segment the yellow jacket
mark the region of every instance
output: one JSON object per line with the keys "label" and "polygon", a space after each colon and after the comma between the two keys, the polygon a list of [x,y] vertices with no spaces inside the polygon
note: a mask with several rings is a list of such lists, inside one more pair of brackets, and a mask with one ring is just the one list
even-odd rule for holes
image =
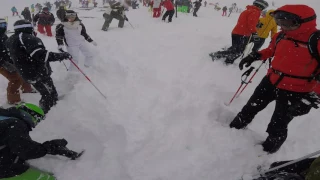
{"label": "yellow jacket", "polygon": [[273,17],[270,16],[270,13],[275,11],[273,10],[269,10],[266,14],[266,16],[262,18],[259,19],[259,24],[257,26],[257,32],[259,37],[263,38],[267,38],[269,35],[270,30],[271,32],[271,39],[277,32],[277,25]]}

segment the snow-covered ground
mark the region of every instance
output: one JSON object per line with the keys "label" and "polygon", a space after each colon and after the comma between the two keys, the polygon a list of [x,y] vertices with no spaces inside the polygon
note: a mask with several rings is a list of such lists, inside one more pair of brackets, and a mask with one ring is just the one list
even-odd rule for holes
{"label": "snow-covered ground", "polygon": [[[260,113],[249,127],[252,131],[241,131],[228,128],[228,124],[234,117],[246,102],[266,72],[267,65],[262,68],[243,94],[228,107],[223,104],[228,102],[240,84],[241,72],[237,65],[225,66],[221,61],[212,62],[208,54],[231,44],[231,31],[237,20],[239,14],[232,14],[230,18],[224,17],[210,6],[200,8],[197,19],[190,14],[179,14],[170,24],[161,22],[161,19],[153,19],[147,9],[141,5],[140,9],[128,11],[127,15],[134,29],[126,22],[123,29],[116,28],[118,21],[114,20],[107,33],[100,30],[104,21],[98,9],[87,11],[76,10],[85,25],[90,36],[98,43],[98,47],[91,46],[96,55],[93,67],[89,68],[81,67],[108,99],[102,97],[80,73],[73,87],[67,85],[68,73],[62,63],[52,63],[54,82],[60,94],[66,95],[48,114],[46,118],[31,134],[34,139],[40,142],[55,138],[66,138],[69,142],[68,147],[75,150],[87,149],[85,155],[76,162],[50,156],[30,162],[34,165],[54,173],[59,180],[204,180],[235,180],[245,173],[253,172],[258,164],[267,164],[273,161],[297,158],[306,154],[319,150],[320,144],[318,132],[320,112],[313,110],[307,115],[295,119],[289,126],[289,137],[282,147],[276,154],[260,158],[256,156],[262,153],[261,147],[253,145],[266,138],[266,129],[274,108],[274,102]],[[2,0],[6,2],[0,6],[0,16],[9,16],[9,29],[13,29],[12,25],[19,17],[11,17],[10,9],[14,4],[21,13],[23,7],[38,3],[33,0]],[[6,79],[0,76],[0,104],[6,104]],[[39,35],[49,50],[58,51],[55,39]],[[39,95],[22,95],[24,100],[38,104]],[[310,5],[320,12],[318,0],[307,0],[303,2]],[[286,3],[299,3],[299,0],[278,0],[275,5],[279,6]],[[252,4],[251,0],[244,0],[238,3],[243,9],[246,4]],[[225,0],[219,4],[230,6],[234,1]],[[78,6],[76,0],[73,5]]]}

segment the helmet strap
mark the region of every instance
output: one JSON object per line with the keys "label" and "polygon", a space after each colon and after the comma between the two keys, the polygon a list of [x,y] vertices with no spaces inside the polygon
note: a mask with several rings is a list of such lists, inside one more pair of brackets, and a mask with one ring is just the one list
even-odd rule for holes
{"label": "helmet strap", "polygon": [[316,14],[312,16],[304,19],[300,19],[302,20],[298,23],[302,23],[300,24],[304,23],[309,22],[315,19],[316,19],[317,15],[316,17]]}

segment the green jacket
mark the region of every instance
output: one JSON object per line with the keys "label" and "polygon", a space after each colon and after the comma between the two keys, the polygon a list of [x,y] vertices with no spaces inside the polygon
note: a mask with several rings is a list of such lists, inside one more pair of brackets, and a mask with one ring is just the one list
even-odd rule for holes
{"label": "green jacket", "polygon": [[307,172],[305,179],[306,180],[320,180],[320,157],[319,157],[315,159],[311,165],[308,171]]}

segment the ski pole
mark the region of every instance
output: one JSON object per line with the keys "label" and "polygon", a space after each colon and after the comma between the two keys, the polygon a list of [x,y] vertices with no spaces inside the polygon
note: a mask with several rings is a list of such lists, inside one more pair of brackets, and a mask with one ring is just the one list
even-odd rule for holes
{"label": "ski pole", "polygon": [[64,62],[62,61],[67,71],[69,70]]}
{"label": "ski pole", "polygon": [[89,78],[77,65],[72,59],[69,59],[74,66],[82,73],[85,77],[95,88],[106,100],[107,98],[95,85]]}
{"label": "ski pole", "polygon": [[238,98],[246,88],[248,85],[248,84],[252,82],[252,80],[255,76],[259,70],[265,62],[264,60],[257,69],[256,69],[254,73],[249,80],[247,84],[246,82],[246,85],[245,85],[237,96],[236,98]]}
{"label": "ski pole", "polygon": [[134,28],[133,25],[128,21],[127,21],[131,26],[134,30]]}
{"label": "ski pole", "polygon": [[307,155],[293,161],[288,162],[279,166],[266,170],[262,172],[259,172],[259,173],[252,176],[252,178],[258,178],[266,174],[266,173],[274,171],[284,167],[288,166],[292,164],[294,164],[301,161],[314,156],[320,154],[320,150],[318,151],[317,151],[313,153]]}
{"label": "ski pole", "polygon": [[243,79],[241,79],[241,84],[240,85],[236,92],[228,104],[225,104],[228,106],[232,103],[234,99],[237,95],[240,90],[244,84],[245,84],[249,83],[247,82],[246,81],[248,77],[251,73],[253,71],[254,67],[250,67],[249,69],[242,74],[241,78],[243,77],[246,77]]}
{"label": "ski pole", "polygon": [[251,40],[252,36],[252,34],[251,34],[245,48],[241,56],[241,59],[243,59],[245,53]]}

